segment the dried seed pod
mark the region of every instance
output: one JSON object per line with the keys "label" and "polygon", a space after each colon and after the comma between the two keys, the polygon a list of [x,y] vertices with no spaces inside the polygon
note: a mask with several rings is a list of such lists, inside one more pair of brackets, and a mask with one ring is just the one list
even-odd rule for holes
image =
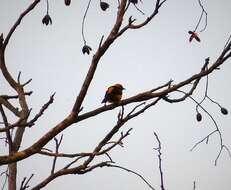
{"label": "dried seed pod", "polygon": [[89,46],[88,45],[84,45],[82,49],[82,53],[85,54],[86,52],[89,56],[91,50],[93,49]]}
{"label": "dried seed pod", "polygon": [[70,5],[71,1],[72,0],[64,0],[65,5],[68,6]]}
{"label": "dried seed pod", "polygon": [[222,107],[221,108],[221,113],[225,115],[229,114],[228,113],[228,110],[226,108]]}
{"label": "dried seed pod", "polygon": [[46,25],[51,24],[52,24],[52,20],[49,14],[47,14],[43,17],[42,22],[42,23]]}
{"label": "dried seed pod", "polygon": [[109,8],[109,4],[105,2],[101,1],[100,4],[101,9],[104,11],[107,11],[105,10]]}
{"label": "dried seed pod", "polygon": [[197,121],[200,122],[202,120],[202,116],[201,113],[198,112],[196,116]]}
{"label": "dried seed pod", "polygon": [[189,42],[190,42],[194,39],[199,42],[201,41],[197,33],[193,31],[188,31],[188,32],[190,35]]}

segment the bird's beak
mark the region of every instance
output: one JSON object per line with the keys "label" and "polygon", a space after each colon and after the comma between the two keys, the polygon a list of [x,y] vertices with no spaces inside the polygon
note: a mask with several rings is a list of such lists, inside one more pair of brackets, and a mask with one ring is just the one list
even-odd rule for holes
{"label": "bird's beak", "polygon": [[126,90],[126,88],[121,89],[124,90]]}

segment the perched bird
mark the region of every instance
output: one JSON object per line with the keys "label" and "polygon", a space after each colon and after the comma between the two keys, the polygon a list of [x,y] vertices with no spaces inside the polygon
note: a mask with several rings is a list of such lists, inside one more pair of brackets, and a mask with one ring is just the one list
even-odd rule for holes
{"label": "perched bird", "polygon": [[122,92],[125,88],[120,84],[116,84],[114,85],[109,87],[106,92],[104,98],[101,103],[105,103],[106,105],[106,102],[112,103],[116,103],[120,102],[120,101],[122,97]]}

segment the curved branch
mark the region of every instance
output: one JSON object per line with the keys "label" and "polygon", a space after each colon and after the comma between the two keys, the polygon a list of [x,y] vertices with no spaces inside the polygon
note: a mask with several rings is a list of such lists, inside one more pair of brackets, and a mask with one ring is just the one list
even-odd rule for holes
{"label": "curved branch", "polygon": [[108,167],[112,167],[122,169],[123,170],[134,174],[143,180],[149,187],[150,188],[153,190],[155,190],[155,189],[142,175],[134,171],[118,165],[112,164],[107,164],[106,166]]}
{"label": "curved branch", "polygon": [[74,105],[72,111],[73,112],[77,115],[81,107],[83,101],[85,97],[89,87],[94,75],[99,61],[106,51],[114,41],[117,37],[116,36],[122,24],[123,18],[125,12],[126,0],[122,0],[120,6],[118,10],[116,21],[109,35],[105,41],[98,49],[96,53],[93,57],[90,67],[84,81],[78,96],[77,97]]}
{"label": "curved branch", "polygon": [[25,11],[21,13],[21,14],[13,26],[10,30],[5,39],[3,45],[3,53],[12,35],[16,29],[20,24],[22,20],[30,11],[34,9],[34,7],[41,1],[39,0],[34,0],[34,2],[30,5],[29,6]]}
{"label": "curved branch", "polygon": [[122,35],[126,30],[131,29],[138,29],[146,25],[157,15],[160,8],[166,1],[167,0],[159,1],[161,0],[157,0],[156,3],[155,8],[151,15],[148,17],[147,17],[145,21],[141,23],[136,25],[132,23],[136,20],[132,20],[130,16],[129,22],[126,26],[122,28],[118,34],[118,36]]}
{"label": "curved branch", "polygon": [[227,57],[230,53],[231,42],[229,42],[229,43],[218,58],[208,69],[200,71],[199,73],[194,75],[183,81],[175,85],[173,85],[159,92],[153,92],[153,93],[149,91],[145,92],[139,94],[124,100],[117,104],[112,104],[105,106],[103,106],[99,108],[89,112],[83,114],[76,117],[76,113],[72,112],[70,115],[57,125],[31,146],[28,148],[20,152],[15,153],[15,154],[4,156],[0,156],[0,165],[15,162],[26,158],[40,151],[43,146],[44,146],[55,136],[72,124],[83,120],[94,116],[106,111],[111,110],[122,105],[125,105],[130,104],[135,102],[139,102],[152,99],[155,98],[162,98],[169,94],[170,93],[175,91],[186,85],[190,84],[192,82],[209,74],[215,70],[226,61],[229,57]]}

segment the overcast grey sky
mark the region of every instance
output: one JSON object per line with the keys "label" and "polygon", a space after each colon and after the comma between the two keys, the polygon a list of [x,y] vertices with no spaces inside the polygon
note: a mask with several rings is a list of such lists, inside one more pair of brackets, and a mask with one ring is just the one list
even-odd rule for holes
{"label": "overcast grey sky", "polygon": [[[156,18],[147,26],[141,30],[129,31],[115,42],[105,55],[100,62],[84,103],[84,111],[89,111],[100,106],[106,88],[115,83],[122,83],[126,89],[124,98],[128,97],[160,85],[171,79],[178,82],[199,71],[208,56],[212,63],[221,52],[231,32],[231,4],[230,0],[202,1],[208,14],[208,25],[205,31],[199,34],[201,38],[201,44],[195,41],[188,43],[188,30],[193,30],[201,13],[197,0],[167,0]],[[56,92],[55,101],[35,126],[26,132],[21,150],[29,146],[68,114],[74,102],[90,64],[91,57],[98,46],[101,36],[108,34],[116,16],[117,1],[107,1],[111,6],[105,13],[100,10],[99,1],[92,1],[86,20],[85,33],[87,42],[93,49],[90,56],[83,55],[81,51],[83,44],[81,33],[81,24],[87,1],[73,1],[70,7],[65,7],[62,0],[50,1],[50,14],[52,18],[53,24],[48,26],[43,25],[41,21],[46,12],[46,3],[42,0],[40,4],[26,17],[13,35],[6,53],[6,64],[15,77],[21,70],[23,81],[33,77],[31,84],[27,86],[27,90],[33,90],[33,95],[28,98],[29,106],[33,108],[32,114],[36,113],[54,91]],[[139,172],[158,190],[160,179],[158,168],[157,153],[153,149],[157,144],[152,131],[157,133],[162,143],[162,160],[166,190],[192,190],[194,180],[198,190],[231,190],[231,160],[224,150],[215,168],[214,161],[219,151],[219,139],[216,134],[211,137],[208,144],[203,143],[191,153],[189,148],[215,129],[212,122],[204,113],[202,122],[198,123],[196,119],[195,105],[190,99],[184,102],[177,104],[169,104],[161,102],[140,116],[129,122],[122,128],[123,132],[132,127],[131,135],[124,140],[124,148],[117,147],[110,155],[117,164]],[[45,189],[54,190],[68,189],[72,190],[76,189],[93,190],[91,189],[112,190],[120,189],[149,190],[148,186],[134,175],[114,168],[104,168],[95,170],[83,176],[71,175],[59,178],[50,183]],[[64,140],[60,151],[67,153],[92,151],[95,145],[114,126],[120,107],[70,127],[64,131]],[[230,60],[209,77],[209,96],[231,111],[230,97],[231,93],[229,83],[231,79],[230,72]],[[49,175],[52,162],[51,158],[35,155],[18,163],[19,185],[24,176],[35,175],[31,181],[31,186],[35,185]],[[23,10],[27,7],[30,1],[0,0],[0,32],[6,35],[10,28]],[[224,144],[231,149],[230,129],[231,115],[223,116],[216,105],[206,102],[205,106],[217,121],[223,136]],[[1,94],[13,93],[0,74],[0,90]],[[148,0],[138,5],[148,14],[154,6],[153,0]],[[202,80],[194,96],[199,100],[203,96],[206,80]],[[138,13],[133,6],[129,13],[142,20],[146,17]],[[65,162],[59,159],[57,166],[61,167]],[[53,141],[46,147],[54,148]],[[133,107],[127,106],[124,110],[128,111]],[[6,153],[1,147],[0,154]],[[4,142],[0,140],[0,146],[3,147]],[[1,166],[0,172],[4,170]]]}

